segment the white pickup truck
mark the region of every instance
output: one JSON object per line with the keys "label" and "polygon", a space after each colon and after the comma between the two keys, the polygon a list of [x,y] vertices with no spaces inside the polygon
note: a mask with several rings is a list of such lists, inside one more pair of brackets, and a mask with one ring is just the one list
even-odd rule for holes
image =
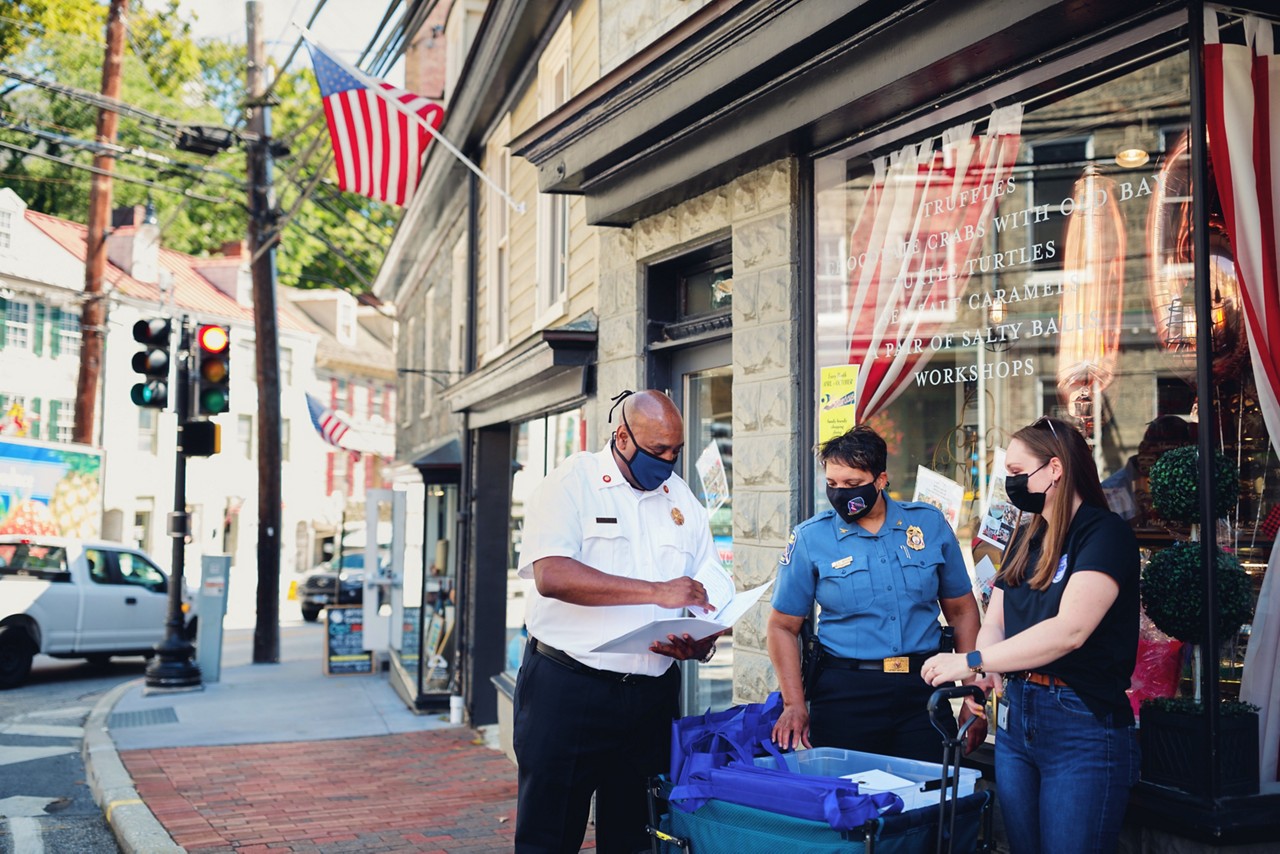
{"label": "white pickup truck", "polygon": [[[59,658],[83,658],[102,664],[112,656],[151,655],[155,646],[165,638],[169,577],[144,553],[123,543],[26,535],[0,535],[0,689],[16,687],[26,681],[36,652]],[[195,629],[195,615],[184,615],[188,638]]]}

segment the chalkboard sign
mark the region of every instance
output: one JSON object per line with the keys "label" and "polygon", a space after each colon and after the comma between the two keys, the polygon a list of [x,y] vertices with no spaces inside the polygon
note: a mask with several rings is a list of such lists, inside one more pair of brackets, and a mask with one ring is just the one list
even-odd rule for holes
{"label": "chalkboard sign", "polygon": [[373,672],[372,652],[363,649],[363,610],[361,606],[327,607],[326,631],[325,670],[326,675],[351,674],[365,674]]}
{"label": "chalkboard sign", "polygon": [[399,656],[402,665],[410,666],[418,662],[421,634],[420,607],[403,607],[402,637]]}

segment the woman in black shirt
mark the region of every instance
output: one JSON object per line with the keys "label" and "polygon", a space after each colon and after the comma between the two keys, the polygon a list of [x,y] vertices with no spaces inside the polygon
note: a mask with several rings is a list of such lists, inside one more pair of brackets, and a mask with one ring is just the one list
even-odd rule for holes
{"label": "woman in black shirt", "polygon": [[1023,512],[1003,562],[974,653],[937,655],[924,664],[921,677],[934,686],[972,678],[985,690],[1006,689],[997,706],[996,765],[997,788],[1012,852],[1114,852],[1131,788],[1138,777],[1138,753],[1133,716],[1126,694],[1136,657],[1139,608],[1137,542],[1127,524],[1108,509],[1091,453],[1082,435],[1064,421],[1045,417],[1015,433],[1006,452],[1006,488],[1010,501]]}

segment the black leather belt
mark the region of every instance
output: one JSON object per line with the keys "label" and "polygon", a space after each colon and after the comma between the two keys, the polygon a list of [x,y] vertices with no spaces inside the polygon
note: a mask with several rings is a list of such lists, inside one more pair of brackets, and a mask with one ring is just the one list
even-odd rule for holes
{"label": "black leather belt", "polygon": [[890,673],[918,673],[921,667],[931,654],[910,655],[871,660],[863,660],[837,657],[825,652],[822,657],[822,666],[836,669],[885,672]]}
{"label": "black leather belt", "polygon": [[528,641],[533,651],[574,672],[599,678],[622,683],[632,683],[661,678],[660,676],[652,676],[597,669],[584,664],[566,653],[537,640],[531,636]]}

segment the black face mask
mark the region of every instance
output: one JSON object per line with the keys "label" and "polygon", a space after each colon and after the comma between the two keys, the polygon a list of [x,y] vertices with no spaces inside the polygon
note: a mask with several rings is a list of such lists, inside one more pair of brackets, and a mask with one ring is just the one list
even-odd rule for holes
{"label": "black face mask", "polygon": [[1049,464],[1047,462],[1032,472],[1007,476],[1005,480],[1005,490],[1010,502],[1018,509],[1024,512],[1039,514],[1043,512],[1046,501],[1046,492],[1031,492],[1028,486],[1029,478]]}
{"label": "black face mask", "polygon": [[848,523],[852,523],[868,514],[874,507],[879,497],[880,491],[876,488],[874,480],[867,484],[857,487],[848,488],[826,487],[826,493],[829,501],[838,514]]}

